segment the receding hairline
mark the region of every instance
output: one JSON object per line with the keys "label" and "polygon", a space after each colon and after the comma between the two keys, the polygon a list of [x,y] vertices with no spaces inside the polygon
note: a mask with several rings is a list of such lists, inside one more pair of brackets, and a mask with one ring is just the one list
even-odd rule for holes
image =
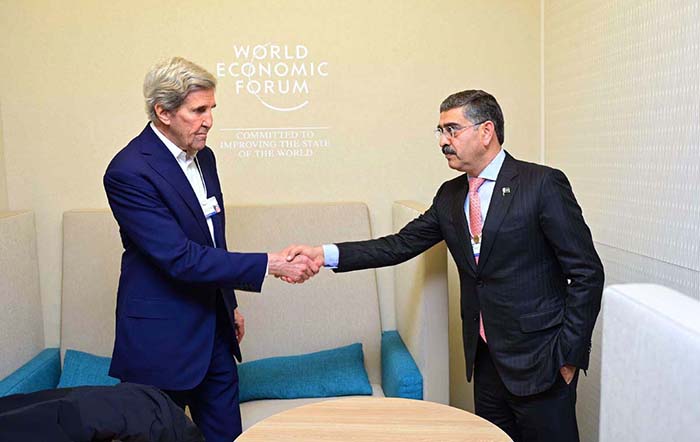
{"label": "receding hairline", "polygon": [[143,84],[143,93],[145,100],[146,113],[151,121],[156,122],[157,118],[155,111],[156,105],[160,105],[163,109],[170,111],[178,109],[191,93],[202,90],[216,90],[217,80],[211,72],[199,65],[182,57],[172,57],[154,64],[146,74]]}

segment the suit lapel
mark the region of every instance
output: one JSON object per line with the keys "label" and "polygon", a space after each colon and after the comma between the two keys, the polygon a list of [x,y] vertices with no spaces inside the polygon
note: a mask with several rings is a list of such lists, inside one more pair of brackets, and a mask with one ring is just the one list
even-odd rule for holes
{"label": "suit lapel", "polygon": [[173,156],[168,149],[148,125],[142,133],[145,142],[141,145],[141,152],[150,166],[164,179],[169,183],[184,201],[197,221],[209,245],[211,245],[211,236],[201,207],[192,187],[184,173]]}
{"label": "suit lapel", "polygon": [[452,209],[452,217],[455,229],[458,236],[458,242],[461,246],[460,249],[464,255],[464,257],[471,267],[472,271],[476,272],[476,264],[471,246],[469,231],[464,207],[468,190],[468,181],[467,176],[465,173],[459,181],[458,189],[454,197]]}
{"label": "suit lapel", "polygon": [[[483,242],[481,247],[479,265],[480,268],[487,261],[498,231],[508,211],[510,205],[517,191],[518,183],[517,177],[518,173],[515,161],[510,155],[506,153],[506,157],[497,178],[482,231]],[[509,189],[507,194],[504,189]]]}
{"label": "suit lapel", "polygon": [[217,248],[225,248],[225,243],[224,230],[222,222],[223,212],[223,203],[221,195],[221,190],[219,187],[215,169],[210,155],[197,155],[202,157],[199,163],[201,168],[201,172],[206,185],[207,194],[207,198],[216,197],[218,203],[222,211],[219,213],[211,217],[213,224],[214,236]]}

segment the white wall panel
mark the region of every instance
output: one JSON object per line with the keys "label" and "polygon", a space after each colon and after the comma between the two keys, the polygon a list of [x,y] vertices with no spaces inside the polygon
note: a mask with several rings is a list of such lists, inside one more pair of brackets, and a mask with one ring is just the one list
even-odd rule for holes
{"label": "white wall panel", "polygon": [[[700,9],[698,0],[661,0],[631,1],[586,0],[580,1],[544,0],[544,82],[545,160],[548,165],[562,169],[568,176],[591,229],[606,270],[606,283],[649,282],[666,285],[700,301],[700,181]],[[598,435],[600,340],[598,323],[589,377],[582,380],[579,396],[579,422],[582,441],[597,441]]]}

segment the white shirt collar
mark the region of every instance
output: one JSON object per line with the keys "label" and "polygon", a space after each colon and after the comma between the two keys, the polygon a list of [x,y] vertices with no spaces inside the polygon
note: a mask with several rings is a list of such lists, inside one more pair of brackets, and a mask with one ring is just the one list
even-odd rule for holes
{"label": "white shirt collar", "polygon": [[154,132],[158,137],[165,145],[178,162],[185,164],[188,164],[193,161],[194,157],[195,156],[189,157],[186,152],[177,146],[170,140],[151,122],[149,125]]}
{"label": "white shirt collar", "polygon": [[498,154],[494,158],[484,169],[477,177],[482,178],[492,181],[496,181],[501,168],[505,159],[505,151],[502,147]]}

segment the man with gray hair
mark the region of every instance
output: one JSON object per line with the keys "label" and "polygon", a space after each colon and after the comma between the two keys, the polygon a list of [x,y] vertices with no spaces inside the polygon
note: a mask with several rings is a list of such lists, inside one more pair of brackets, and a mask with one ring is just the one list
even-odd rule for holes
{"label": "man with gray hair", "polygon": [[231,441],[241,433],[237,370],[233,357],[241,360],[239,344],[245,333],[243,316],[238,311],[234,289],[260,291],[265,275],[270,274],[294,282],[302,282],[318,272],[318,266],[306,257],[289,263],[281,253],[235,253],[226,251],[224,203],[213,151],[206,146],[207,135],[213,124],[216,79],[206,70],[182,58],[176,57],[154,66],[145,78],[143,89],[150,122],[110,163],[104,176],[104,185],[109,203],[119,227],[124,249],[117,298],[115,343],[109,375],[124,381],[152,385],[162,389],[181,407],[189,406],[193,418],[208,442]]}

